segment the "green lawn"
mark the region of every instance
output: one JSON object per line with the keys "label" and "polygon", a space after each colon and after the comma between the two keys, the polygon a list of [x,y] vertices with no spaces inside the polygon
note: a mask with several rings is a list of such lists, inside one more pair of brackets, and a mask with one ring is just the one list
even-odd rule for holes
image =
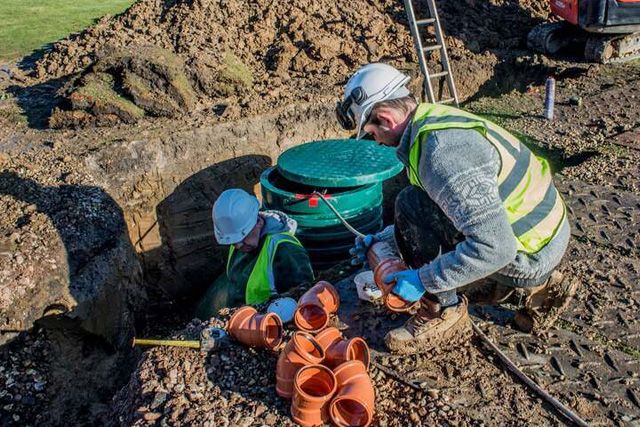
{"label": "green lawn", "polygon": [[107,14],[116,14],[123,11],[135,1],[133,0],[0,0],[0,62],[4,62],[17,59],[48,43],[53,42],[73,32],[78,31],[90,25],[98,18]]}

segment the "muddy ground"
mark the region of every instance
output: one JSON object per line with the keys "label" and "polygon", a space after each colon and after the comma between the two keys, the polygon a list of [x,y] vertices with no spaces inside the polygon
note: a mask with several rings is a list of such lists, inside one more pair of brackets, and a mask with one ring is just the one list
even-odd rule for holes
{"label": "muddy ground", "polygon": [[[342,7],[303,2],[282,9],[272,2],[251,2],[249,9],[234,15],[235,1],[215,12],[215,1],[141,1],[125,14],[56,44],[49,52],[0,72],[0,290],[0,425],[124,424],[283,425],[290,423],[287,404],[273,394],[275,355],[234,346],[210,357],[179,349],[128,350],[130,335],[186,336],[197,332],[204,324],[191,322],[190,303],[222,268],[224,251],[213,244],[209,212],[216,195],[232,185],[252,190],[261,172],[286,148],[309,140],[347,135],[336,127],[331,110],[346,75],[366,61],[385,60],[415,72],[414,57],[401,8],[392,2],[366,2],[362,9],[347,2]],[[574,239],[561,269],[583,283],[577,299],[548,336],[533,339],[510,328],[511,307],[473,306],[474,319],[525,372],[593,425],[638,425],[640,421],[640,229],[640,106],[640,64],[602,66],[584,63],[574,57],[548,58],[528,53],[523,40],[528,29],[547,15],[542,1],[466,1],[440,4],[458,86],[469,110],[484,114],[524,137],[531,147],[552,160],[558,183],[570,209]],[[59,90],[87,67],[108,39],[121,44],[152,44],[179,55],[190,70],[199,53],[215,44],[231,50],[251,69],[255,85],[225,94],[198,89],[198,104],[190,112],[171,118],[146,115],[134,124],[55,130],[47,128],[54,107],[60,107]],[[475,337],[466,345],[422,356],[394,357],[382,353],[372,371],[378,398],[376,425],[561,425],[566,421],[516,380]],[[348,335],[362,335],[380,352],[380,333],[403,320],[370,305],[345,303],[341,315]],[[558,80],[556,117],[552,122],[542,118],[543,80],[552,71]],[[348,298],[350,270],[337,268],[328,275]],[[233,14],[228,37],[220,29],[220,20]],[[248,32],[259,35],[235,46],[234,41]],[[376,33],[369,24],[370,16],[381,26]],[[354,25],[332,24],[332,17]],[[351,56],[334,54],[351,48]]]}

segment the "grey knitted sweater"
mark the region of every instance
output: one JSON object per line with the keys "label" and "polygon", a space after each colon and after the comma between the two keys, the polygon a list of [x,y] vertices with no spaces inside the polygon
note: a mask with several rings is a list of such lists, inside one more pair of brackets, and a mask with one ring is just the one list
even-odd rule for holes
{"label": "grey knitted sweater", "polygon": [[[435,293],[452,290],[496,273],[507,278],[536,279],[552,271],[559,263],[568,245],[570,230],[567,218],[555,238],[536,254],[528,254],[517,251],[517,241],[510,225],[498,191],[497,177],[500,167],[500,158],[494,146],[475,130],[449,129],[430,133],[421,153],[418,172],[429,196],[443,211],[453,224],[464,236],[464,240],[455,246],[455,250],[440,255],[430,263],[420,268],[419,273],[422,282],[428,292]],[[397,149],[397,156],[404,165],[408,165],[409,151],[411,143],[408,126]],[[393,225],[377,234],[378,239],[393,242]]]}

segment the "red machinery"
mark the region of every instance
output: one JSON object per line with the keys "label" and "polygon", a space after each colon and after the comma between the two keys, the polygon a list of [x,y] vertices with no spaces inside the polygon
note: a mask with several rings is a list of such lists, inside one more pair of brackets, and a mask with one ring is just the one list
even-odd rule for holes
{"label": "red machinery", "polygon": [[543,23],[533,28],[528,35],[528,45],[530,49],[543,53],[553,54],[572,44],[584,43],[584,54],[587,60],[600,63],[621,62],[640,57],[640,0],[550,0],[551,12],[564,21]]}

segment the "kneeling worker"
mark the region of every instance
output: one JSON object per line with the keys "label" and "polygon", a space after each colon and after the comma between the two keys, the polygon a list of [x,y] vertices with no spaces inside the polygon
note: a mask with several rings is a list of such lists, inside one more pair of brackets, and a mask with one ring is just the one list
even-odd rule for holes
{"label": "kneeling worker", "polygon": [[355,73],[347,83],[343,100],[339,102],[336,111],[338,120],[346,129],[357,129],[358,137],[368,133],[379,143],[396,148],[397,157],[406,167],[411,185],[399,194],[395,206],[395,225],[376,235],[357,240],[353,253],[362,260],[368,247],[376,240],[386,241],[395,246],[411,269],[388,276],[385,281],[395,284],[392,291],[407,301],[421,301],[421,306],[416,315],[403,327],[389,332],[385,341],[390,350],[400,353],[425,351],[443,342],[450,343],[457,337],[463,338],[469,328],[466,298],[458,296],[457,291],[466,284],[481,283],[490,301],[499,302],[518,292],[523,306],[516,314],[516,323],[521,329],[541,333],[551,326],[576,292],[577,282],[555,271],[569,243],[570,229],[564,203],[553,182],[548,163],[535,155],[511,133],[486,119],[449,106],[416,102],[406,87],[409,77],[392,67],[384,64],[369,64]]}
{"label": "kneeling worker", "polygon": [[240,189],[230,189],[223,192],[214,204],[212,212],[215,238],[219,244],[230,246],[226,267],[226,273],[220,276],[209,289],[197,309],[197,316],[202,319],[208,319],[220,309],[226,307],[234,307],[246,304],[258,304],[268,301],[272,296],[283,293],[302,283],[314,281],[314,276],[307,252],[294,235],[297,227],[297,222],[280,211],[260,211],[260,203],[255,197]]}

